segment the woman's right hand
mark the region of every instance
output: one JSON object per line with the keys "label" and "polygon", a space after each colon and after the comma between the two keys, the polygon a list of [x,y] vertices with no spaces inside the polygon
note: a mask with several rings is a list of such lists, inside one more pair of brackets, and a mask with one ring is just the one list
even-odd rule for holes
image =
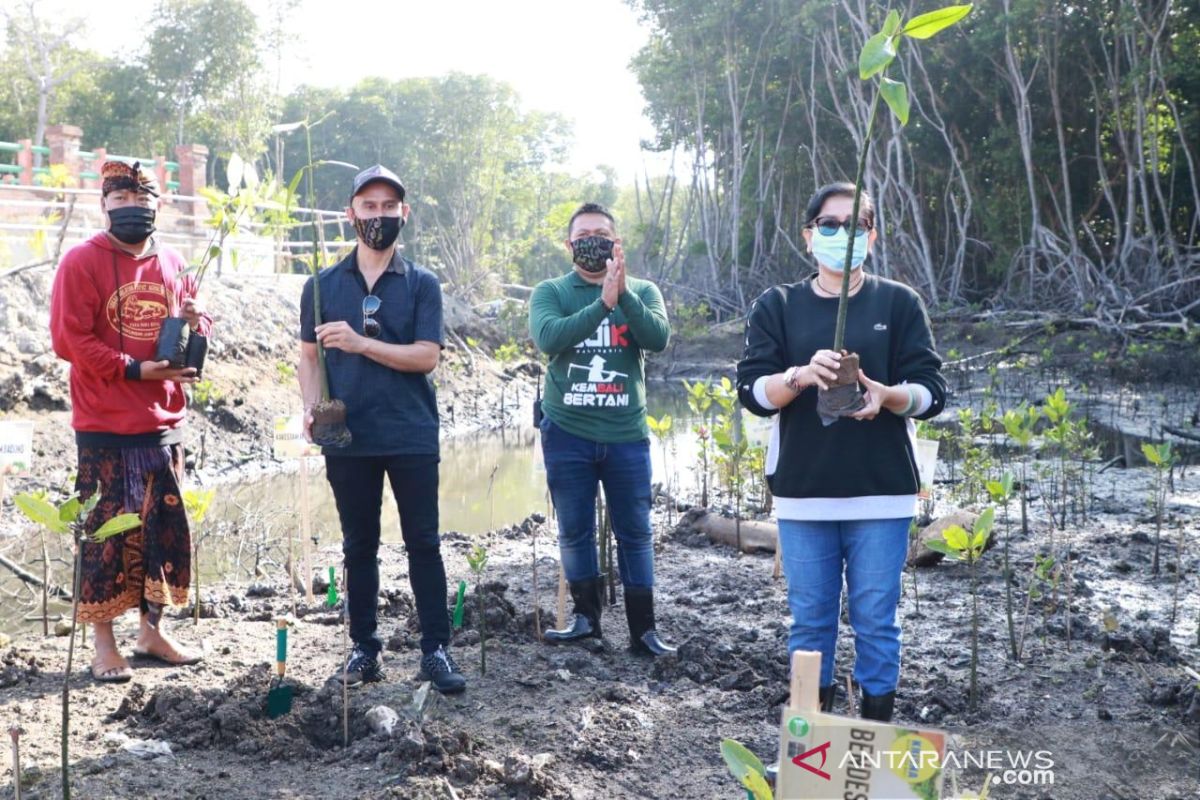
{"label": "woman's right hand", "polygon": [[835,351],[826,349],[816,351],[809,363],[802,368],[805,373],[806,383],[817,386],[823,390],[827,390],[829,386],[837,377],[837,369],[839,368],[841,355]]}

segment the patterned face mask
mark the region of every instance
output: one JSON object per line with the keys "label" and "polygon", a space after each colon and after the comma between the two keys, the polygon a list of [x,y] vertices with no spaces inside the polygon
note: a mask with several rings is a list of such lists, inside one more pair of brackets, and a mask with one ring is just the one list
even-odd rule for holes
{"label": "patterned face mask", "polygon": [[354,221],[354,227],[359,239],[370,248],[376,250],[386,250],[394,244],[405,221],[403,217],[397,216],[380,216],[367,219],[356,217]]}
{"label": "patterned face mask", "polygon": [[602,272],[607,268],[606,261],[612,258],[614,244],[612,240],[599,236],[587,236],[571,242],[574,263],[589,273],[597,273]]}

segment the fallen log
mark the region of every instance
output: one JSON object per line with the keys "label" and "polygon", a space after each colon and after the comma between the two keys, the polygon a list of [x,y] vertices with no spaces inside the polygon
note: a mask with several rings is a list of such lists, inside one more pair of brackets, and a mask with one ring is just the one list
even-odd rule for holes
{"label": "fallen log", "polygon": [[[41,579],[0,554],[0,566],[4,567],[14,574],[20,580],[28,584],[40,587],[44,585]],[[68,601],[72,601],[72,596],[70,592],[59,586],[51,585],[49,588],[49,594],[55,597]]]}
{"label": "fallen log", "polygon": [[[678,527],[703,533],[713,542],[738,547],[737,520],[724,517],[701,508],[696,508],[688,511],[681,520]],[[777,539],[777,527],[775,523],[755,520],[742,520],[740,524],[741,532],[741,550],[746,553],[765,552],[775,552]]]}

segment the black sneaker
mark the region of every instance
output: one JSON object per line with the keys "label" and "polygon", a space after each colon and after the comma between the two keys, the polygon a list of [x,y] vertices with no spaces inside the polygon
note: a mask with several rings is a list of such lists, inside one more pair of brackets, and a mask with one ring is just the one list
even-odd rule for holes
{"label": "black sneaker", "polygon": [[443,694],[453,694],[463,691],[466,687],[466,680],[455,661],[442,645],[436,651],[426,654],[421,658],[419,679],[431,681],[436,689]]}
{"label": "black sneaker", "polygon": [[[345,678],[348,685],[356,685],[384,680],[384,674],[381,668],[379,655],[368,652],[356,645],[351,652],[345,670]],[[331,679],[341,682],[343,678],[343,672],[339,671],[333,675]]]}

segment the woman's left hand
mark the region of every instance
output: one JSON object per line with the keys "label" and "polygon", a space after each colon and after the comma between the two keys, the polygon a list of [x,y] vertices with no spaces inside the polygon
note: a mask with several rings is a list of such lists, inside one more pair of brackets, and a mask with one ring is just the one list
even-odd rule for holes
{"label": "woman's left hand", "polygon": [[875,418],[883,407],[886,400],[889,387],[870,379],[860,368],[858,376],[859,381],[865,390],[864,399],[866,403],[865,407],[850,416],[858,420],[870,420]]}

